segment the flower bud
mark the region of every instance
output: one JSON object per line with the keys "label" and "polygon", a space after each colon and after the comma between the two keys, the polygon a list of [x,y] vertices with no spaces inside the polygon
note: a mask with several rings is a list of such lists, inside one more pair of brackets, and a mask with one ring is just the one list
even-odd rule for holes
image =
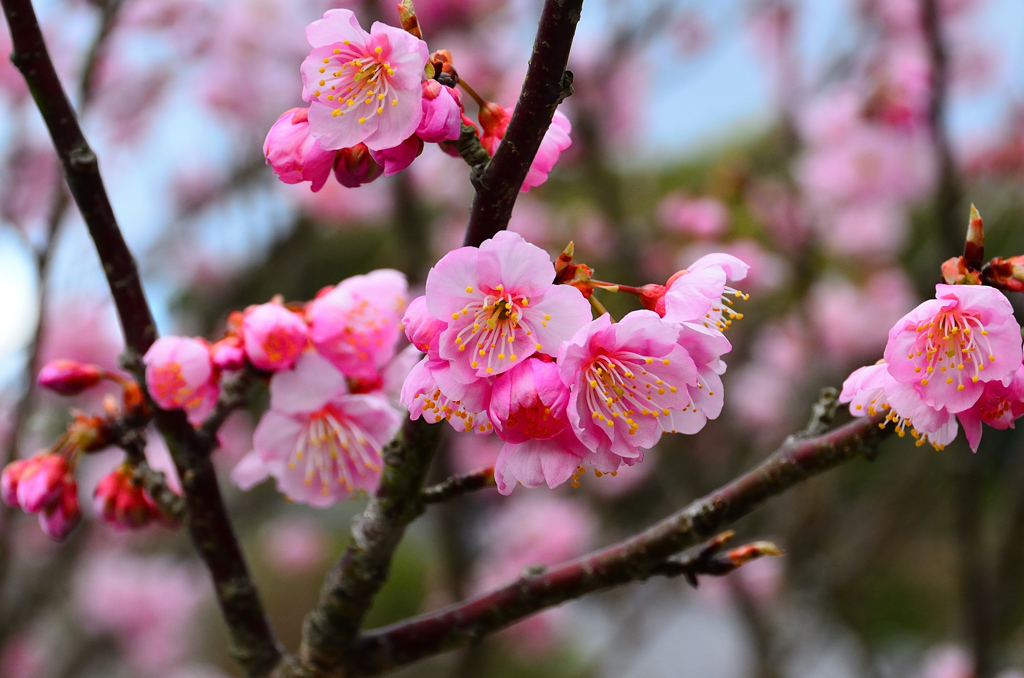
{"label": "flower bud", "polygon": [[46,507],[39,515],[39,522],[42,529],[48,536],[57,541],[63,541],[80,521],[81,513],[77,495],[77,482],[69,476],[62,485],[60,493],[56,501]]}
{"label": "flower bud", "polygon": [[64,396],[71,396],[78,395],[86,390],[95,386],[103,379],[103,372],[96,366],[65,359],[57,359],[46,364],[39,373],[38,380],[39,385]]}
{"label": "flower bud", "polygon": [[308,109],[300,108],[293,108],[281,115],[268,133],[264,146],[266,161],[283,182],[293,184],[305,181],[311,182],[311,190],[315,192],[322,188],[330,174],[335,152],[324,150],[316,139],[309,132]]}
{"label": "flower bud", "polygon": [[511,112],[498,104],[488,101],[478,112],[478,119],[483,130],[481,142],[486,151],[493,156],[499,143],[502,139],[512,116]]}
{"label": "flower bud", "polygon": [[458,139],[461,129],[462,104],[459,91],[443,85],[436,80],[427,80],[423,82],[422,119],[416,131],[416,135],[425,142],[434,143]]}
{"label": "flower bud", "polygon": [[0,497],[6,505],[13,507],[18,506],[17,490],[19,481],[30,461],[31,460],[17,460],[10,463],[5,467],[0,475]]}
{"label": "flower bud", "polygon": [[972,203],[971,207],[969,224],[965,243],[964,256],[964,262],[969,269],[976,270],[982,268],[984,257],[984,244],[983,221],[976,207]]}
{"label": "flower bud", "polygon": [[364,143],[360,143],[352,147],[340,149],[337,153],[334,165],[334,171],[335,177],[339,183],[348,188],[355,188],[373,181],[383,173],[383,168],[374,160]]}
{"label": "flower bud", "polygon": [[31,459],[24,468],[22,474],[17,483],[17,501],[26,512],[35,513],[59,498],[64,482],[65,477],[70,473],[70,467],[66,459],[48,454]]}
{"label": "flower bud", "polygon": [[94,494],[94,506],[98,515],[103,521],[118,530],[139,529],[146,526],[161,516],[159,509],[148,496],[142,486],[135,483],[132,470],[127,464],[123,464],[99,481]]}
{"label": "flower bud", "polygon": [[245,354],[242,341],[236,336],[232,335],[218,341],[212,345],[210,351],[213,364],[220,369],[232,371],[241,369],[245,363]]}
{"label": "flower bud", "polygon": [[290,368],[308,345],[308,327],[300,316],[277,303],[268,303],[246,308],[243,323],[244,350],[252,364],[259,369],[276,371]]}

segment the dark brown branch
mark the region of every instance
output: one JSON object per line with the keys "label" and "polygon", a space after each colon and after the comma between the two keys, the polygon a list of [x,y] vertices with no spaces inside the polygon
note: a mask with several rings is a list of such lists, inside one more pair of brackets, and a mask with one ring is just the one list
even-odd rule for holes
{"label": "dark brown branch", "polygon": [[421,499],[425,504],[440,503],[461,495],[478,490],[496,486],[493,473],[493,467],[487,467],[462,475],[450,477],[440,483],[424,489],[421,495]]}
{"label": "dark brown branch", "polygon": [[[13,51],[10,58],[22,73],[51,136],[71,192],[93,240],[109,284],[127,344],[125,362],[141,383],[145,383],[141,357],[158,336],[134,260],[122,236],[99,171],[97,159],[87,142],[52,63],[30,0],[0,0],[12,35]],[[266,676],[276,663],[280,653],[225,510],[210,455],[212,446],[200,438],[181,412],[155,410],[155,421],[168,443],[183,484],[189,516],[189,532],[212,575],[219,601],[231,634],[233,654],[250,676]]]}
{"label": "dark brown branch", "polygon": [[545,0],[527,73],[520,96],[502,141],[479,181],[468,224],[464,245],[475,246],[507,227],[516,198],[559,103],[571,93],[572,74],[565,68],[584,0]]}
{"label": "dark brown branch", "polygon": [[346,668],[359,659],[350,651],[363,620],[376,595],[387,579],[393,555],[408,525],[423,512],[424,505],[420,497],[421,488],[440,436],[441,426],[428,424],[421,420],[405,422],[400,433],[384,450],[384,468],[376,494],[353,526],[351,542],[340,560],[329,573],[322,589],[318,606],[306,617],[298,660],[291,660],[282,670],[283,676],[317,676]]}
{"label": "dark brown branch", "polygon": [[762,503],[802,481],[858,457],[873,457],[886,431],[879,427],[880,418],[861,418],[817,437],[790,440],[758,467],[630,539],[564,564],[526,575],[504,587],[429,614],[367,633],[356,646],[354,655],[360,663],[346,675],[370,676],[378,675],[430,655],[462,647],[534,613],[601,589],[649,578],[672,556],[706,538],[759,507]]}

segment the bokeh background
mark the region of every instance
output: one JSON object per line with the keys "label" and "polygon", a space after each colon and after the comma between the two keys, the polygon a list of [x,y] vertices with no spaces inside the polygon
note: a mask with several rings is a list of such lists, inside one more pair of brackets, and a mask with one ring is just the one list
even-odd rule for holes
{"label": "bokeh background", "polygon": [[[521,196],[510,227],[555,254],[569,241],[600,278],[631,284],[659,282],[705,253],[726,250],[751,264],[741,319],[731,327],[724,414],[695,437],[667,436],[640,466],[572,488],[482,492],[432,509],[412,527],[370,618],[373,626],[432,609],[507,581],[531,564],[554,563],[624,537],[746,470],[805,422],[818,391],[879,358],[892,323],[930,293],[941,261],[959,253],[971,201],[985,218],[988,256],[1024,253],[1024,5],[1016,0],[935,0],[929,25],[922,0],[587,0],[571,60],[576,92],[561,108],[573,122],[573,143],[545,185]],[[741,539],[772,538],[788,552],[691,589],[682,581],[653,581],[590,597],[539,616],[468,649],[403,670],[401,676],[705,678],[1019,678],[1024,668],[1024,451],[1020,434],[988,430],[977,456],[959,442],[940,452],[891,439],[874,462],[857,461],[794,490],[739,524]],[[405,173],[356,189],[283,185],[264,164],[260,144],[279,113],[301,103],[298,67],[307,49],[302,29],[331,6],[349,6],[363,19],[398,23],[392,2],[305,0],[45,0],[37,3],[55,62],[83,120],[163,332],[217,337],[229,311],[279,295],[305,301],[324,286],[377,267],[399,267],[418,285],[437,258],[460,243],[472,194],[466,165],[430,146]],[[66,545],[48,543],[31,517],[6,511],[0,525],[0,677],[218,678],[235,675],[209,583],[184,534],[159,528],[118,535],[88,516]],[[30,388],[32,367],[61,356],[114,367],[122,344],[99,265],[78,215],[68,202],[50,143],[16,69],[0,63],[0,429],[5,459],[47,447],[70,419],[69,407],[97,410],[98,398],[58,399]],[[325,510],[289,505],[266,484],[247,494],[227,486],[229,504],[277,631],[292,650],[326,570],[343,548],[359,501]],[[420,22],[431,49],[451,49],[459,73],[487,98],[511,107],[522,81],[540,3],[535,0],[417,0]],[[489,465],[498,452],[493,440],[449,436],[434,478]],[[250,445],[259,406],[230,418],[215,459],[224,479]],[[84,459],[81,484],[86,513],[92,487],[120,458],[113,452]],[[168,469],[167,451],[154,433],[148,452],[153,465]],[[631,308],[630,299],[601,297],[616,316]]]}

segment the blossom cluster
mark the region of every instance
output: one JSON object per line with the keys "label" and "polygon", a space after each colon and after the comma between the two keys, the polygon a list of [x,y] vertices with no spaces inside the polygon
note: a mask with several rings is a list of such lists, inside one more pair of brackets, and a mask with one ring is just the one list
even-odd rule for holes
{"label": "blossom cluster", "polygon": [[747,265],[728,255],[709,255],[673,277],[667,285],[650,285],[636,291],[650,310],[635,310],[616,323],[606,313],[593,320],[587,297],[594,291],[585,285],[555,284],[556,268],[547,254],[515,233],[501,232],[478,247],[464,247],[448,253],[428,274],[425,295],[412,301],[404,319],[408,339],[425,355],[406,379],[400,398],[414,419],[422,416],[432,422],[445,420],[460,432],[488,435],[493,433],[504,442],[493,472],[499,491],[508,495],[518,483],[528,487],[560,485],[589,466],[599,475],[642,461],[643,451],[656,444],[664,432],[695,433],[720,413],[723,401],[721,376],[726,366],[720,358],[732,348],[722,332],[734,316],[729,297],[739,295],[726,282],[744,277]]}
{"label": "blossom cluster", "polygon": [[[351,10],[333,8],[307,27],[306,36],[312,49],[301,65],[302,98],[309,106],[289,109],[280,116],[267,135],[264,145],[265,159],[284,183],[310,182],[311,191],[320,191],[332,173],[341,185],[354,188],[405,169],[422,153],[425,143],[437,143],[458,158],[459,152],[449,143],[459,138],[463,124],[473,128],[486,151],[492,156],[503,137],[512,113],[496,103],[483,101],[473,90],[469,90],[480,106],[478,116],[482,133],[464,113],[462,97],[455,85],[460,82],[447,49],[428,55],[427,43],[409,31],[377,22],[366,33]],[[522,191],[544,183],[562,151],[570,146],[571,125],[565,116],[557,112],[523,184]]]}
{"label": "blossom cluster", "polygon": [[883,362],[856,370],[844,383],[840,401],[849,403],[853,416],[885,414],[885,423],[892,422],[901,437],[908,428],[920,446],[927,442],[940,450],[957,436],[959,422],[972,449],[976,451],[981,440],[983,423],[998,429],[1010,428],[1024,412],[1024,376],[1021,329],[1014,316],[1012,307],[1002,292],[988,286],[938,284],[936,288],[936,298],[923,303],[899,320],[890,331]]}
{"label": "blossom cluster", "polygon": [[255,429],[252,452],[233,470],[233,481],[247,489],[271,475],[288,499],[317,506],[329,506],[359,490],[373,491],[382,467],[382,448],[397,432],[400,416],[386,394],[389,387],[404,374],[396,354],[401,316],[408,302],[406,277],[394,270],[378,270],[321,290],[315,299],[303,305],[287,306],[277,300],[249,307],[230,316],[226,336],[211,345],[201,338],[163,336],[145,354],[147,384],[154,401],[162,408],[184,408],[193,423],[198,423],[214,409],[224,375],[250,366],[269,376],[270,406]]}

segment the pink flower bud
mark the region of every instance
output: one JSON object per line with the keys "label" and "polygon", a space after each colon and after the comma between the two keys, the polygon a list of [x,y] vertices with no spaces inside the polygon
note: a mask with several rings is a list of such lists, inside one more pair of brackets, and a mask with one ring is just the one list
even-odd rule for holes
{"label": "pink flower bud", "polygon": [[245,352],[240,338],[236,336],[229,336],[216,342],[211,346],[210,353],[213,364],[220,369],[232,371],[241,369],[245,363]]}
{"label": "pink flower bud", "polygon": [[42,529],[48,536],[57,541],[63,541],[80,521],[81,513],[77,495],[77,482],[69,476],[62,484],[60,493],[56,501],[46,507],[39,515],[39,522]]}
{"label": "pink flower bud", "polygon": [[157,339],[144,356],[147,386],[155,402],[163,409],[186,409],[191,418],[200,418],[211,409],[217,398],[218,390],[214,380],[216,375],[211,360],[209,347],[204,340],[184,337],[168,336]]}
{"label": "pink flower bud", "polygon": [[161,516],[159,509],[147,495],[142,487],[134,483],[130,467],[123,464],[98,482],[94,495],[94,506],[98,515],[103,521],[118,530],[138,529],[146,526]]}
{"label": "pink flower bud", "polygon": [[0,497],[6,505],[13,507],[20,505],[17,498],[17,490],[19,482],[30,460],[17,460],[8,464],[0,475]]}
{"label": "pink flower bud", "polygon": [[391,176],[405,169],[421,154],[424,147],[423,140],[413,134],[397,146],[379,151],[369,151],[375,163],[382,167],[384,176]]}
{"label": "pink flower bud", "polygon": [[321,189],[329,176],[334,159],[335,152],[324,150],[309,132],[308,109],[300,108],[293,108],[283,114],[274,124],[268,134],[264,144],[266,163],[271,166],[283,182],[293,184],[305,181],[311,182],[311,190],[315,192]]}
{"label": "pink flower bud", "polygon": [[455,140],[460,136],[462,108],[460,96],[457,90],[443,85],[436,80],[425,80],[423,84],[423,94],[422,105],[423,115],[415,134],[425,142],[437,143],[442,141]]}
{"label": "pink flower bud", "polygon": [[103,377],[103,372],[96,366],[65,359],[57,359],[46,364],[39,373],[38,383],[43,387],[65,396],[72,396],[77,395],[99,384]]}
{"label": "pink flower bud", "polygon": [[34,513],[56,500],[60,495],[64,479],[70,472],[70,467],[66,459],[52,455],[43,455],[30,460],[24,469],[17,485],[17,496],[18,502],[26,512]]}
{"label": "pink flower bud", "polygon": [[383,168],[374,160],[364,143],[360,143],[355,146],[339,150],[334,164],[335,177],[340,184],[349,188],[355,188],[373,181],[383,173]]}
{"label": "pink flower bud", "polygon": [[280,304],[268,303],[247,308],[243,322],[243,334],[245,351],[251,363],[259,369],[274,371],[288,369],[293,365],[308,344],[308,328],[303,319]]}

